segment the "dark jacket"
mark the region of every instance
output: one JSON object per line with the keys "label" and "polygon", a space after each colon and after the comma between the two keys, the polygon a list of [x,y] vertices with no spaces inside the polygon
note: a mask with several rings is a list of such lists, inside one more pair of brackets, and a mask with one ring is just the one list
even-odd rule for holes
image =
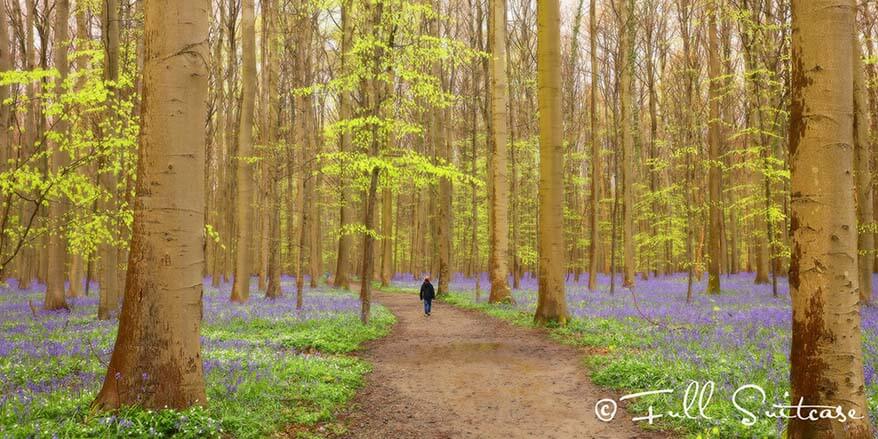
{"label": "dark jacket", "polygon": [[431,300],[435,298],[435,293],[433,285],[430,282],[426,281],[422,284],[420,291],[420,300]]}

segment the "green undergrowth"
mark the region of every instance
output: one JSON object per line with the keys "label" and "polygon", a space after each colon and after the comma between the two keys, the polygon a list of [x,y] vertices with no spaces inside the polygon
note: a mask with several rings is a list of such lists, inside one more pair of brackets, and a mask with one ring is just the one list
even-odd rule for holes
{"label": "green undergrowth", "polygon": [[318,319],[292,323],[281,322],[280,324],[267,319],[235,320],[228,324],[210,326],[202,329],[202,335],[220,340],[243,340],[257,343],[262,340],[270,340],[284,347],[305,350],[313,349],[322,353],[346,353],[357,349],[363,342],[383,337],[395,321],[394,315],[378,304],[369,325],[364,326],[360,323],[358,315],[348,314],[326,319]]}
{"label": "green undergrowth", "polygon": [[[114,412],[95,412],[89,408],[103,379],[106,361],[95,354],[107,355],[115,334],[115,324],[96,322],[91,318],[69,317],[67,324],[50,326],[44,321],[24,319],[26,328],[10,324],[0,328],[0,340],[14,344],[11,353],[0,358],[0,438],[107,438],[111,437],[240,438],[268,437],[283,431],[290,437],[312,437],[333,436],[345,430],[335,417],[363,384],[363,379],[371,365],[349,354],[364,342],[386,336],[397,319],[385,308],[374,303],[370,324],[360,324],[356,309],[331,310],[318,316],[298,319],[295,315],[266,318],[254,312],[253,317],[216,321],[206,320],[202,332],[202,352],[208,400],[206,407],[195,407],[182,411],[127,408]],[[52,353],[44,351],[45,339],[59,343]],[[82,340],[92,347],[81,349]],[[36,349],[28,348],[28,343],[35,343]],[[91,308],[82,313],[93,314]]]}

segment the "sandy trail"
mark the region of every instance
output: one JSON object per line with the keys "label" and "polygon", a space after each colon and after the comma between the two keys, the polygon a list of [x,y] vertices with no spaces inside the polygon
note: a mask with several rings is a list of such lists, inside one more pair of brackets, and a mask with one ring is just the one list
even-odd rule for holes
{"label": "sandy trail", "polygon": [[424,317],[420,301],[414,295],[375,293],[374,299],[391,310],[399,320],[391,334],[368,344],[360,356],[374,365],[374,370],[367,378],[367,385],[357,396],[350,413],[343,418],[349,430],[345,437],[361,438],[635,438],[664,436],[643,431],[634,425],[621,406],[614,422],[599,422],[594,413],[594,404],[599,399],[619,396],[590,383],[581,365],[582,352],[552,341],[541,331],[518,327],[477,312],[462,310],[434,300],[432,317]]}

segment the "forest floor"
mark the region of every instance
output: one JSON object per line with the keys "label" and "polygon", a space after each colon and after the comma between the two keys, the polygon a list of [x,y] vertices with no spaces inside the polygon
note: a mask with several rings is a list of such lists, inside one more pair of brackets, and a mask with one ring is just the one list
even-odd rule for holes
{"label": "forest floor", "polygon": [[375,367],[366,380],[366,386],[357,395],[349,413],[340,420],[347,425],[346,438],[502,438],[507,437],[562,438],[626,438],[663,437],[660,433],[644,431],[635,425],[621,406],[614,421],[606,423],[596,419],[594,404],[602,398],[617,397],[614,392],[597,387],[590,382],[583,367],[583,351],[551,340],[543,330],[519,327],[476,311],[462,309],[434,300],[432,316],[425,317],[421,302],[412,294],[374,293],[375,300],[390,310],[399,319],[389,336],[366,343],[364,352],[357,354]]}

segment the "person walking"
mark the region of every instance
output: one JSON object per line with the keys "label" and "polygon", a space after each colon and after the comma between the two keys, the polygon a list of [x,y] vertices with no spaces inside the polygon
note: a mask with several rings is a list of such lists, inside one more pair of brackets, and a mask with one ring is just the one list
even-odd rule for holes
{"label": "person walking", "polygon": [[424,304],[424,308],[425,316],[431,316],[431,305],[432,301],[435,296],[434,286],[430,282],[430,276],[426,276],[420,290],[420,300],[422,300]]}

